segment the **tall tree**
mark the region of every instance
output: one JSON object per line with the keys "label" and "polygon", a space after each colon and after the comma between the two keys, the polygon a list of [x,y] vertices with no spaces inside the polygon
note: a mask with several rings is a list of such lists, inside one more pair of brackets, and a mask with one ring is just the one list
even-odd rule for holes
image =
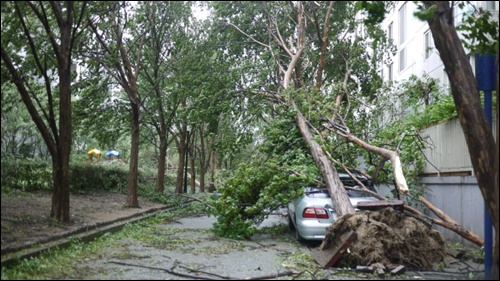
{"label": "tall tree", "polygon": [[[292,2],[285,5],[281,2],[268,2],[260,4],[248,4],[250,10],[259,16],[252,15],[252,19],[240,17],[231,17],[229,24],[249,39],[255,47],[245,44],[245,52],[252,48],[260,47],[279,74],[278,83],[273,90],[255,91],[293,109],[296,113],[296,122],[323,177],[324,182],[329,189],[337,212],[341,215],[354,212],[343,186],[339,179],[329,150],[324,139],[335,139],[324,134],[333,132],[364,148],[391,160],[397,187],[400,193],[406,194],[408,189],[397,152],[369,145],[353,135],[346,125],[349,118],[355,119],[350,109],[351,100],[361,100],[372,92],[372,82],[377,81],[374,60],[383,44],[375,39],[376,28],[370,29],[364,34],[356,20],[357,6],[349,2]],[[226,9],[238,10],[234,15],[243,15],[247,12],[236,4],[227,4]],[[366,48],[373,48],[373,57],[366,52]],[[262,35],[262,29],[266,31],[266,39]],[[263,20],[265,26],[257,22]]]}
{"label": "tall tree", "polygon": [[140,109],[141,99],[139,95],[138,81],[141,68],[142,58],[142,54],[144,47],[144,41],[149,27],[144,26],[139,22],[135,21],[133,7],[129,2],[121,1],[117,1],[110,4],[107,2],[100,2],[93,5],[94,15],[87,21],[93,33],[95,39],[94,44],[88,44],[89,49],[86,54],[103,68],[125,92],[129,101],[131,124],[131,138],[127,196],[126,207],[139,207],[137,191],[138,181],[139,143],[140,134],[139,127],[141,119],[140,114]]}
{"label": "tall tree", "polygon": [[60,1],[34,2],[28,1],[2,2],[2,67],[7,69],[8,77],[4,77],[4,73],[2,69],[2,82],[7,81],[14,83],[36,126],[43,138],[52,158],[53,176],[53,190],[51,212],[51,217],[61,222],[70,222],[69,193],[70,176],[69,171],[69,159],[72,141],[71,106],[72,64],[72,59],[75,45],[86,9],[86,2]]}
{"label": "tall tree", "polygon": [[[433,36],[435,46],[439,52],[449,79],[453,97],[469,151],[476,178],[487,208],[495,228],[494,265],[492,279],[498,279],[499,257],[499,190],[498,175],[499,171],[498,162],[498,137],[495,143],[491,127],[487,121],[478,91],[477,83],[470,63],[454,24],[454,9],[453,2],[445,1],[423,1],[426,11],[426,18]],[[498,55],[498,22],[497,20],[492,40],[495,47],[492,51]],[[498,75],[496,90],[498,94]],[[496,127],[498,134],[498,117]],[[498,113],[498,101],[497,103],[497,115]]]}
{"label": "tall tree", "polygon": [[[151,137],[159,140],[158,145],[159,152],[158,163],[158,174],[156,180],[156,188],[159,193],[163,193],[164,187],[165,172],[167,151],[169,140],[169,130],[172,130],[172,126],[178,107],[175,97],[172,97],[172,91],[173,85],[168,85],[168,78],[173,75],[172,66],[175,62],[178,49],[182,47],[188,39],[186,29],[190,27],[189,20],[191,13],[191,2],[145,2],[139,4],[138,15],[147,23],[150,28],[148,32],[150,34],[145,39],[146,45],[150,47],[145,50],[143,71],[139,73],[144,82],[142,85],[143,92],[150,93],[147,103],[143,103],[146,121],[154,128],[156,135]],[[180,156],[180,160],[185,158]]]}

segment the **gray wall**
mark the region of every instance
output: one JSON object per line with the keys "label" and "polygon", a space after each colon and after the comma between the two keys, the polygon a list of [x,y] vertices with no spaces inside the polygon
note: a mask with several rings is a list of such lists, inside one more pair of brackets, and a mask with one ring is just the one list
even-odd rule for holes
{"label": "gray wall", "polygon": [[[484,239],[484,214],[485,210],[484,201],[476,180],[475,176],[467,176],[465,177],[424,177],[420,179],[420,182],[426,185],[426,194],[423,196],[434,205],[450,217],[455,220],[463,227]],[[433,226],[438,230],[449,240],[453,242],[459,242],[465,245],[474,245],[473,243],[463,238],[454,232],[440,226]],[[430,217],[439,218],[429,211]]]}
{"label": "gray wall", "polygon": [[[424,197],[435,206],[457,222],[463,227],[484,239],[484,201],[474,176],[467,176],[465,177],[424,177],[420,178],[420,182],[426,186],[426,193]],[[436,225],[432,226],[441,233],[448,242],[457,242],[467,246],[474,246],[476,245],[454,232],[446,228]],[[393,186],[377,186],[377,191],[383,196],[388,195]],[[421,209],[428,216],[441,220],[428,209],[426,211]],[[408,200],[404,196],[400,199]]]}

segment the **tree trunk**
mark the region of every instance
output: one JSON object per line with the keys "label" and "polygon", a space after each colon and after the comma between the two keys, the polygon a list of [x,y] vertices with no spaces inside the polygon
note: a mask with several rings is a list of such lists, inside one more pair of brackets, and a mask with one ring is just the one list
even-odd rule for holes
{"label": "tree trunk", "polygon": [[[50,9],[45,13],[44,3],[20,2],[12,3],[18,17],[20,28],[20,35],[25,37],[27,44],[26,50],[34,60],[33,67],[37,69],[43,78],[39,80],[46,84],[46,95],[43,99],[50,110],[46,108],[42,117],[33,100],[39,101],[41,96],[34,92],[28,92],[29,85],[16,68],[3,44],[1,50],[1,55],[11,79],[16,86],[24,103],[43,139],[52,159],[53,192],[51,210],[50,214],[52,218],[65,223],[70,222],[69,191],[70,178],[69,171],[69,157],[72,143],[71,89],[72,75],[71,71],[73,42],[78,34],[77,29],[74,25],[74,13],[81,14],[85,9],[85,5],[80,6],[79,11],[74,11],[75,2],[58,3],[50,2]],[[57,65],[57,83],[49,77],[48,73],[54,70],[40,60],[40,54],[34,55],[41,50],[30,47],[36,46],[40,38],[50,43],[44,53],[44,59],[51,60]],[[38,17],[29,18],[29,26],[23,15],[30,11],[35,13]],[[52,86],[58,84],[58,95],[53,94]],[[36,33],[32,26],[38,26]],[[59,111],[59,117],[54,113]],[[57,126],[55,120],[60,120]],[[40,35],[44,31],[48,34]],[[58,100],[57,106],[53,103]],[[21,12],[22,9],[28,10]]]}
{"label": "tree trunk", "polygon": [[195,143],[196,135],[196,130],[193,130],[189,135],[187,142],[188,144],[187,149],[189,165],[190,169],[189,168],[190,174],[189,172],[190,184],[190,189],[192,194],[196,194],[196,175],[195,164],[196,152],[194,144]]}
{"label": "tree trunk", "polygon": [[299,129],[301,132],[304,140],[310,148],[311,153],[321,173],[332,198],[336,212],[339,217],[346,214],[354,212],[354,209],[350,202],[349,198],[345,189],[338,176],[336,169],[331,164],[327,156],[319,144],[314,140],[304,117],[299,110],[297,113],[297,122]]}
{"label": "tree trunk", "polygon": [[161,135],[160,138],[160,144],[159,149],[160,149],[159,153],[158,170],[157,174],[158,174],[156,182],[156,189],[159,194],[163,194],[164,190],[165,168],[166,160],[167,146],[167,142],[166,137]]}
{"label": "tree trunk", "polygon": [[496,165],[498,154],[493,154],[498,148],[498,141],[495,146],[492,130],[484,114],[473,71],[456,30],[453,19],[453,8],[448,1],[424,1],[426,8],[436,5],[436,12],[427,20],[432,33],[435,45],[440,55],[449,78],[453,96],[459,119],[466,141],[477,181],[495,229],[496,237],[494,260],[494,270],[498,278],[499,258],[499,246],[498,242],[499,228],[499,187],[497,179],[498,175],[498,165]]}
{"label": "tree trunk", "polygon": [[[55,163],[54,182],[54,193],[58,194],[53,196],[51,215],[59,221],[67,223],[70,222],[70,200],[69,195],[70,183],[69,164],[72,141],[71,80],[71,66],[72,62],[71,55],[71,35],[73,26],[72,17],[68,17],[61,28],[60,54],[58,68],[59,80],[59,132],[58,141],[56,141],[56,154],[52,156]],[[72,12],[73,4],[68,4],[67,11]],[[57,205],[58,209],[54,210],[54,205]],[[60,201],[58,203],[54,202],[56,200]]]}
{"label": "tree trunk", "polygon": [[181,133],[179,142],[177,146],[179,156],[178,163],[177,172],[176,189],[176,193],[180,194],[183,193],[184,177],[184,171],[186,162],[187,144],[187,139],[186,141],[187,135],[186,130],[184,130]]}
{"label": "tree trunk", "polygon": [[451,230],[470,241],[479,246],[484,246],[484,240],[477,235],[465,229],[457,222],[439,209],[433,205],[423,197],[419,195],[419,200],[424,204],[436,215],[444,221],[433,220],[433,224],[434,223]]}
{"label": "tree trunk", "polygon": [[191,193],[194,194],[196,193],[196,177],[195,162],[195,158],[193,155],[193,153],[189,153],[191,154],[189,158],[190,160],[190,179]]}
{"label": "tree trunk", "polygon": [[52,167],[53,169],[53,183],[52,200],[50,216],[60,222],[66,223],[70,222],[70,209],[69,186],[69,166],[63,164],[59,161],[54,159]]}
{"label": "tree trunk", "polygon": [[[138,181],[138,167],[139,145],[140,132],[139,131],[139,104],[137,99],[131,99],[130,101],[132,113],[132,120],[131,143],[131,147],[129,168],[128,179],[128,190],[127,194],[126,207],[139,208],[137,189]],[[133,97],[137,97],[137,92],[131,93]]]}
{"label": "tree trunk", "polygon": [[210,152],[210,175],[209,192],[213,192],[216,190],[215,185],[215,172],[217,163],[216,156],[215,152],[212,149]]}
{"label": "tree trunk", "polygon": [[206,162],[206,154],[207,152],[205,146],[205,140],[203,130],[204,126],[202,125],[200,128],[199,132],[200,138],[200,161],[199,159],[200,167],[199,171],[200,177],[199,176],[200,188],[200,192],[205,192],[205,182],[206,168],[207,166],[205,162]]}

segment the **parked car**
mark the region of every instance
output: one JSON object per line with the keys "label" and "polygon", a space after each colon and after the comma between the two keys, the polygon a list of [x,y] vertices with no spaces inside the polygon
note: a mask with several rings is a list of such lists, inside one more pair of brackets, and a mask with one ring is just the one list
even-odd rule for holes
{"label": "parked car", "polygon": [[[296,238],[299,242],[303,242],[307,240],[324,240],[327,228],[338,218],[328,189],[324,186],[306,186],[303,193],[299,197],[292,200],[288,206],[288,222],[290,229],[294,231]],[[363,201],[377,201],[378,199],[360,191],[347,190],[351,203],[356,211],[357,203]],[[343,184],[350,187],[359,188],[359,184],[346,173],[339,173],[339,177]],[[362,182],[367,188],[375,192],[376,191],[372,183],[364,176],[356,174],[356,178]]]}

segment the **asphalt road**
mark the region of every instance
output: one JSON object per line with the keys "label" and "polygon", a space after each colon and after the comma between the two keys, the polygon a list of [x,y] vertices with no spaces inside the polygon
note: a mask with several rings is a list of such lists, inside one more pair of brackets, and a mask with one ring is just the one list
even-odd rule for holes
{"label": "asphalt road", "polygon": [[[343,280],[348,279],[423,280],[458,280],[483,279],[483,265],[467,261],[448,259],[433,271],[421,272],[406,271],[400,275],[391,275],[379,276],[350,269],[332,268],[324,269],[318,267],[311,255],[311,248],[319,244],[301,244],[295,241],[292,231],[281,231],[278,237],[274,232],[262,232],[248,240],[241,241],[217,237],[212,234],[210,229],[215,221],[214,217],[199,216],[182,218],[172,222],[146,227],[143,232],[147,239],[137,239],[137,237],[128,237],[118,240],[110,246],[82,257],[78,257],[78,264],[66,273],[63,279],[107,280],[107,279],[144,280],[166,279],[171,280],[191,280],[195,279],[212,280],[234,279],[257,280],[266,279],[295,280]],[[261,224],[260,229],[275,226],[279,229],[287,229],[286,210],[281,210],[271,216]],[[101,228],[101,234],[111,229]],[[87,235],[100,235],[95,232]]]}

